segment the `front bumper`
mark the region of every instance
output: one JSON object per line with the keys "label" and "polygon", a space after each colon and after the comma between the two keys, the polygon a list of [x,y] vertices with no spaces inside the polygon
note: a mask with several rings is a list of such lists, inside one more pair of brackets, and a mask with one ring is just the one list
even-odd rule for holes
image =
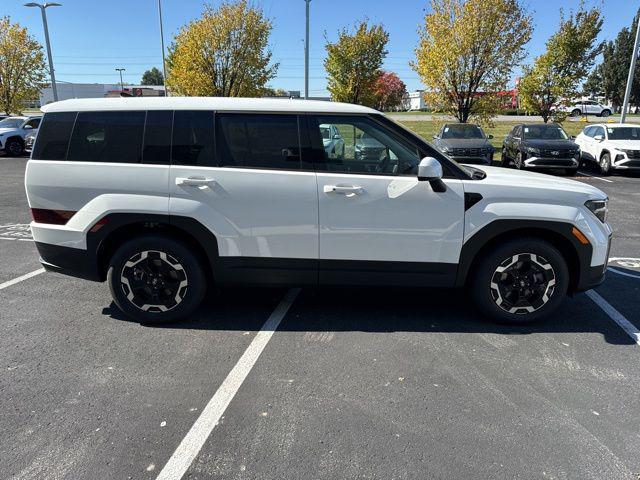
{"label": "front bumper", "polygon": [[465,164],[491,165],[491,161],[492,161],[490,156],[475,156],[471,157],[463,156],[453,156],[449,156],[458,163]]}
{"label": "front bumper", "polygon": [[640,158],[629,158],[626,154],[622,153],[617,153],[614,158],[610,167],[614,169],[629,170],[640,170]]}
{"label": "front bumper", "polygon": [[578,168],[579,162],[575,158],[569,157],[564,158],[552,157],[539,157],[533,156],[524,160],[524,167],[529,168],[561,169],[572,168]]}

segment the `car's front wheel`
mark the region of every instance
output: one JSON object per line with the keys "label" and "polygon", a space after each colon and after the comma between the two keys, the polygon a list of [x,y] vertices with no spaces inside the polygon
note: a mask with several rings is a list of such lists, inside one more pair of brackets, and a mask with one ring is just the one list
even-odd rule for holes
{"label": "car's front wheel", "polygon": [[569,272],[566,262],[558,250],[548,242],[535,238],[524,238],[517,240],[511,240],[488,252],[482,259],[473,272],[470,284],[472,288],[472,295],[478,308],[489,318],[502,323],[526,323],[535,321],[553,312],[565,298],[569,282]]}
{"label": "car's front wheel", "polygon": [[522,169],[524,165],[524,160],[522,152],[518,152],[518,153],[514,162],[515,167],[518,169]]}
{"label": "car's front wheel", "polygon": [[5,147],[5,151],[8,155],[17,157],[23,155],[24,151],[24,147],[23,143],[18,139],[11,139],[6,142]]}
{"label": "car's front wheel", "polygon": [[599,166],[601,174],[606,176],[610,174],[611,166],[611,158],[610,153],[606,152],[602,154],[602,155],[599,162]]}
{"label": "car's front wheel", "polygon": [[573,109],[570,115],[570,116],[575,117],[577,117],[581,115],[582,114],[581,110],[577,109]]}
{"label": "car's front wheel", "polygon": [[115,252],[110,261],[107,277],[113,300],[120,310],[130,318],[147,323],[160,323],[185,319],[189,315],[199,306],[206,290],[206,278],[201,266],[202,261],[183,244],[169,237],[148,235],[135,238],[125,243]]}
{"label": "car's front wheel", "polygon": [[611,111],[607,109],[605,109],[601,112],[601,116],[603,117],[607,117],[611,115]]}

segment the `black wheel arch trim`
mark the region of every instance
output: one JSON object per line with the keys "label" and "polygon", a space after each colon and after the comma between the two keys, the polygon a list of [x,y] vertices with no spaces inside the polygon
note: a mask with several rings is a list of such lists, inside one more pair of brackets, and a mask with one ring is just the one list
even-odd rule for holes
{"label": "black wheel arch trim", "polygon": [[480,229],[468,240],[464,244],[461,251],[456,278],[456,286],[461,287],[465,285],[469,276],[482,249],[489,248],[492,243],[508,237],[515,238],[523,234],[528,234],[545,239],[557,247],[565,258],[571,275],[569,287],[571,293],[582,291],[593,287],[596,282],[601,282],[599,273],[603,274],[606,266],[596,267],[590,267],[593,249],[591,245],[582,245],[572,233],[573,224],[566,222],[539,220],[498,219],[493,221]]}

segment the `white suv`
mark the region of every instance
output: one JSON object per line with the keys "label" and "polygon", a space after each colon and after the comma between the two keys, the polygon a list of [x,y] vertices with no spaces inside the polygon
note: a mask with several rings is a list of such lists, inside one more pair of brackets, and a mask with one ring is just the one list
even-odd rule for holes
{"label": "white suv", "polygon": [[571,116],[576,117],[582,115],[594,115],[603,117],[607,117],[611,115],[612,111],[611,107],[599,103],[595,101],[587,100],[583,101],[575,102],[567,106],[565,105],[560,107],[561,110],[567,113]]}
{"label": "white suv", "polygon": [[596,124],[587,126],[574,140],[580,147],[582,160],[596,163],[605,176],[615,170],[640,170],[640,125],[628,124]]}
{"label": "white suv", "polygon": [[25,138],[28,134],[36,132],[41,121],[41,115],[36,116],[18,116],[8,117],[0,121],[0,150],[3,150],[7,155],[16,156],[22,155],[25,151]]}
{"label": "white suv", "polygon": [[[461,167],[420,138],[373,109],[331,102],[292,100],[170,97],[68,100],[44,106],[45,114],[26,173],[26,188],[33,218],[31,228],[44,268],[96,281],[108,281],[115,303],[128,316],[147,322],[185,319],[204,298],[208,285],[341,285],[439,287],[459,287],[473,297],[483,313],[499,321],[530,321],[552,312],[569,294],[588,289],[604,281],[611,231],[605,222],[607,196],[592,186],[546,175],[488,167]],[[344,142],[344,154],[328,155],[321,134],[328,124],[335,128]],[[355,155],[364,137],[377,141],[364,155]]]}

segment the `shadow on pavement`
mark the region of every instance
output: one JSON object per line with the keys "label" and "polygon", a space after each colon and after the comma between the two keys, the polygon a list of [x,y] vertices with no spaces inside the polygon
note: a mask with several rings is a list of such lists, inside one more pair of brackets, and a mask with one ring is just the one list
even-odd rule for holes
{"label": "shadow on pavement", "polygon": [[[636,345],[633,341],[603,312],[583,294],[567,299],[555,314],[542,321],[528,325],[502,325],[493,323],[481,317],[471,304],[470,298],[461,290],[448,289],[378,288],[308,288],[302,290],[279,327],[279,331],[316,331],[407,332],[471,333],[495,333],[509,335],[524,335],[542,333],[600,333],[609,344]],[[254,331],[259,329],[286,291],[281,289],[247,289],[223,289],[213,298],[208,298],[192,318],[183,322],[159,325],[144,325],[157,328]],[[115,305],[111,304],[102,313],[118,320],[131,321],[122,315]],[[267,314],[264,306],[271,306]],[[257,306],[261,314],[256,315]]]}

